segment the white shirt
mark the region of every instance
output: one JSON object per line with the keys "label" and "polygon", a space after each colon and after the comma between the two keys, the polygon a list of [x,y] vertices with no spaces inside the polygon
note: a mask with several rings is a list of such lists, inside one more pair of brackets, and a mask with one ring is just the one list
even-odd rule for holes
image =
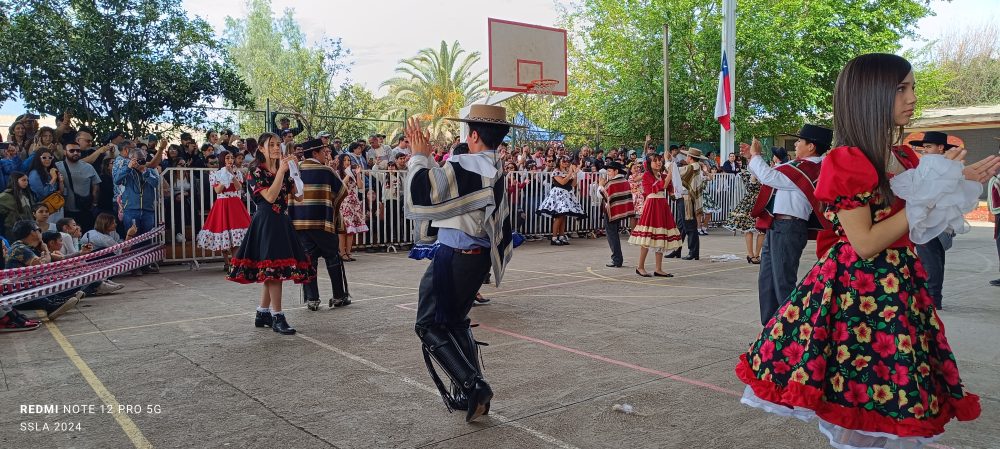
{"label": "white shirt", "polygon": [[[754,155],[749,164],[749,169],[758,179],[761,183],[775,189],[773,214],[781,214],[793,216],[808,221],[812,212],[812,207],[804,193],[786,176],[768,165],[762,156]],[[816,156],[805,159],[818,164],[822,161],[822,157]]]}

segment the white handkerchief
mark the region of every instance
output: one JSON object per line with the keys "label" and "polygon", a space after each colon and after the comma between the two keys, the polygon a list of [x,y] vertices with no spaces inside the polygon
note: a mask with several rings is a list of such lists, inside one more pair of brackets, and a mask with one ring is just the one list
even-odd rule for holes
{"label": "white handkerchief", "polygon": [[301,178],[301,174],[296,162],[290,160],[289,165],[289,175],[292,179],[296,187],[295,197],[300,198],[304,196],[304,184]]}

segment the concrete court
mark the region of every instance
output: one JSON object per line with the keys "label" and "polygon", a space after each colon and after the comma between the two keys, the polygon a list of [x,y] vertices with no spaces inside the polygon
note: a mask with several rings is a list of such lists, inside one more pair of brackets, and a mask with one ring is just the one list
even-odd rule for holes
{"label": "concrete court", "polygon": [[[408,260],[404,254],[362,254],[347,267],[355,303],[348,308],[310,312],[302,307],[298,289],[285,286],[289,322],[301,333],[288,337],[251,326],[260,287],[224,282],[220,264],[206,264],[197,272],[182,266],[163,267],[163,274],[120,279],[128,288],[113,296],[85,299],[77,310],[34,332],[0,335],[0,448],[255,447],[310,448],[334,447],[667,448],[829,448],[814,424],[776,417],[738,404],[742,386],[733,375],[734,362],[760,329],[755,284],[757,268],[743,261],[711,263],[708,255],[744,253],[743,239],[713,228],[711,236],[702,237],[703,260],[688,262],[668,259],[666,266],[677,278],[638,278],[632,268],[605,269],[609,254],[605,241],[573,239],[571,247],[531,241],[517,250],[502,289],[483,287],[492,304],[473,309],[477,337],[491,344],[484,349],[485,373],[496,391],[491,416],[467,426],[459,413],[447,414],[426,373],[412,327],[415,286],[427,263]],[[986,285],[997,276],[998,264],[990,229],[980,227],[957,239],[949,255],[944,318],[967,387],[982,396],[983,415],[975,422],[951,423],[936,448],[1000,448],[1000,289]],[[137,405],[143,410],[125,414],[20,414],[21,404],[99,405],[107,403]],[[22,431],[20,423],[78,422],[80,431]],[[627,264],[634,264],[639,251],[626,245]],[[811,244],[803,259],[802,272],[814,261]],[[636,411],[626,415],[611,408],[626,402]]]}

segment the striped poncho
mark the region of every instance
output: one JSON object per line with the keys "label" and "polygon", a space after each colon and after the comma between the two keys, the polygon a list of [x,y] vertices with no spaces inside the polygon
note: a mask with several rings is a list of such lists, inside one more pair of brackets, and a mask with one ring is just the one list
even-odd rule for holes
{"label": "striped poncho", "polygon": [[498,161],[495,165],[498,171],[494,177],[486,177],[465,169],[459,163],[447,162],[441,167],[423,155],[413,155],[408,163],[405,210],[406,217],[414,222],[414,241],[419,245],[430,245],[436,240],[437,230],[433,221],[455,217],[479,210],[486,212],[482,226],[491,244],[490,252],[494,283],[499,286],[506,266],[512,255],[512,231],[509,206],[504,185],[504,174]]}

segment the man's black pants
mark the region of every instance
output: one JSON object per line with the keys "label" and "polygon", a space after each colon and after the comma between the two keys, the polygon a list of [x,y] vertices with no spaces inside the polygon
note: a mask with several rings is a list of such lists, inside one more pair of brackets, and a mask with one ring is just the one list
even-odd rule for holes
{"label": "man's black pants", "polygon": [[[300,230],[297,234],[304,248],[309,255],[312,263],[318,268],[318,259],[322,257],[325,261],[327,270],[331,281],[334,299],[342,299],[347,297],[349,293],[342,259],[339,253],[339,242],[338,235],[321,230]],[[317,278],[313,278],[310,282],[303,284],[303,296],[306,301],[316,301],[320,300]]]}

